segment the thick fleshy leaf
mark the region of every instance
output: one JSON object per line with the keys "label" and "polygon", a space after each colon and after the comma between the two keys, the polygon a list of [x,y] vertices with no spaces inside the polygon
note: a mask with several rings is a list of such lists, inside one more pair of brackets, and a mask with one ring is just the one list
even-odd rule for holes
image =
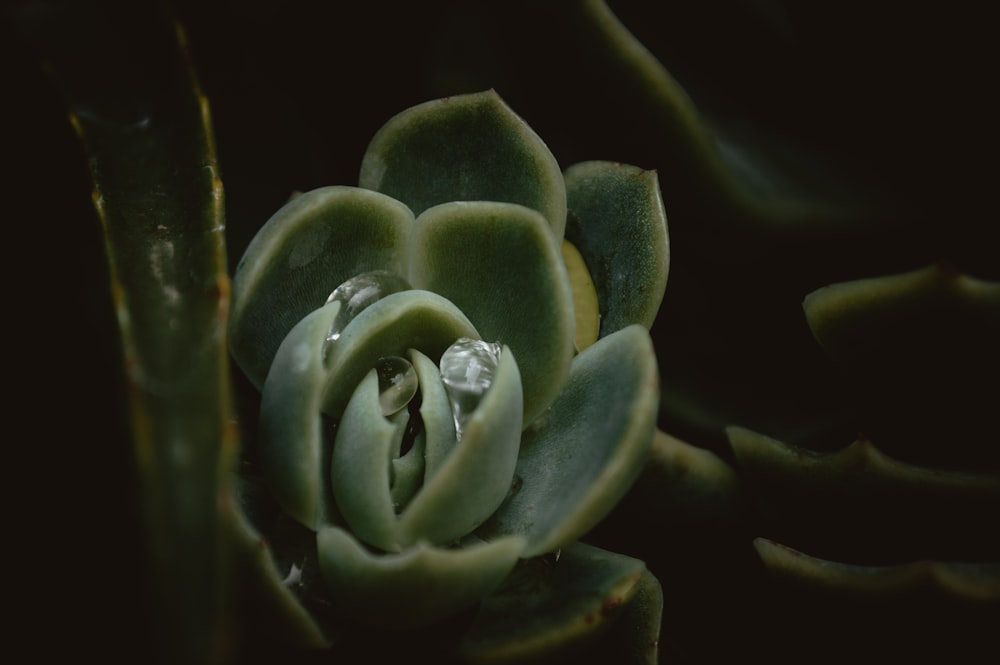
{"label": "thick fleshy leaf", "polygon": [[[654,434],[650,458],[630,493],[620,506],[632,524],[649,524],[654,532],[667,531],[698,525],[729,523],[737,518],[744,503],[739,479],[734,469],[713,452],[690,444],[658,429]],[[672,543],[664,541],[664,547],[672,547]],[[654,515],[648,514],[652,507]]]}
{"label": "thick fleshy leaf", "polygon": [[600,307],[600,335],[604,336],[636,322],[648,328],[652,326],[666,287],[669,265],[667,222],[656,172],[613,162],[591,161],[570,166],[565,175],[569,213],[566,236],[579,249],[594,280]]}
{"label": "thick fleshy leaf", "polygon": [[[496,591],[486,598],[466,634],[460,650],[464,659],[473,662],[549,662],[556,657],[564,658],[571,655],[570,650],[584,648],[616,619],[638,590],[645,571],[643,561],[575,542],[556,556],[530,559],[521,563]],[[586,653],[572,652],[582,658]]]}
{"label": "thick fleshy leaf", "polygon": [[436,472],[404,510],[399,520],[399,541],[403,546],[422,540],[437,544],[453,541],[470,533],[491,515],[501,503],[508,492],[517,462],[521,433],[522,407],[523,400],[518,365],[509,348],[504,346],[492,384],[464,426],[462,437]]}
{"label": "thick fleshy leaf", "polygon": [[376,270],[405,274],[405,248],[414,216],[403,204],[379,193],[356,188],[335,186],[321,188],[296,196],[270,218],[250,243],[237,267],[233,285],[233,306],[230,323],[230,335],[233,357],[255,385],[261,387],[279,345],[293,326],[309,312],[323,305],[332,291],[346,280],[361,273]]}
{"label": "thick fleshy leaf", "polygon": [[409,279],[414,286],[439,293],[453,302],[470,318],[484,340],[509,345],[518,361],[524,388],[524,423],[528,424],[552,402],[565,378],[574,353],[574,317],[572,296],[559,245],[549,232],[544,220],[537,212],[516,204],[487,202],[457,202],[436,206],[419,216],[412,236]]}
{"label": "thick fleshy leaf", "polygon": [[748,487],[754,487],[761,503],[769,505],[769,521],[763,534],[829,559],[845,561],[894,562],[917,557],[931,559],[1000,558],[1000,543],[985,525],[993,522],[1000,503],[1000,474],[984,472],[971,473],[920,467],[891,459],[863,438],[834,453],[819,453],[797,447],[743,428],[731,427],[726,430],[740,470]]}
{"label": "thick fleshy leaf", "polygon": [[879,596],[912,594],[916,592],[940,592],[974,601],[1000,602],[1000,563],[969,563],[920,561],[884,566],[862,566],[820,559],[764,538],[756,538],[753,546],[770,573],[813,586],[843,593],[852,593],[874,597]]}
{"label": "thick fleshy leaf", "polygon": [[524,534],[528,539],[526,556],[557,550],[587,532],[613,508],[642,470],[650,450],[658,403],[658,381],[655,357],[647,330],[635,324],[598,341],[575,359],[563,392],[541,419],[524,433],[512,490],[501,507],[479,532],[487,539],[508,534]]}
{"label": "thick fleshy leaf", "polygon": [[290,331],[278,349],[263,389],[260,419],[260,467],[266,483],[277,501],[285,511],[310,529],[316,529],[321,518],[322,490],[325,482],[321,465],[323,442],[321,411],[323,392],[327,376],[322,360],[324,343],[328,331],[341,306],[339,302],[333,302],[309,314]]}
{"label": "thick fleshy leaf", "polygon": [[[820,344],[837,360],[858,364],[875,362],[876,356],[891,350],[885,342],[915,337],[926,343],[960,342],[958,334],[967,346],[969,333],[984,347],[995,347],[1000,329],[1000,283],[990,282],[959,273],[944,263],[911,272],[836,284],[822,288],[808,295],[803,304],[809,325]],[[949,349],[923,349],[943,353]]]}
{"label": "thick fleshy leaf", "polygon": [[517,203],[536,210],[547,219],[555,238],[562,238],[566,214],[566,198],[563,178],[555,158],[534,131],[506,105],[494,90],[450,97],[421,104],[401,112],[389,120],[372,139],[363,158],[359,186],[384,193],[407,204],[416,215],[438,204],[455,201],[493,201]]}
{"label": "thick fleshy leaf", "polygon": [[[48,170],[36,171],[8,155],[11,165],[46,181],[45,197],[85,197],[80,169],[88,163],[93,186],[92,199],[103,237],[107,272],[82,273],[75,254],[97,247],[71,247],[74,224],[97,230],[94,217],[50,218],[16,184],[5,188],[30,205],[29,225],[41,228],[36,260],[28,257],[29,240],[17,230],[7,240],[27,264],[46,274],[16,287],[36,300],[43,290],[58,294],[45,305],[57,318],[22,326],[43,354],[21,354],[27,363],[14,362],[21,390],[29,390],[26,376],[37,376],[38,390],[54,396],[61,381],[75,375],[86,387],[80,399],[96,419],[113,421],[109,441],[43,398],[45,419],[73,421],[72,429],[48,428],[47,440],[73,430],[100,461],[114,460],[111,470],[90,465],[81,470],[67,446],[44,447],[47,468],[73,468],[73,478],[87,478],[86,486],[60,487],[63,509],[44,511],[58,522],[59,558],[86,578],[106,564],[111,575],[98,586],[76,587],[75,575],[59,576],[64,597],[86,597],[107,587],[131,585],[133,571],[142,574],[139,593],[101,598],[103,611],[78,613],[56,641],[87,649],[71,636],[96,633],[113,624],[116,636],[134,630],[143,634],[136,646],[151,637],[150,653],[130,652],[129,659],[146,660],[155,653],[164,662],[206,663],[230,657],[235,641],[230,629],[238,614],[232,585],[241,581],[231,563],[233,517],[219,508],[231,488],[228,475],[238,448],[237,431],[232,425],[229,365],[224,326],[231,297],[224,241],[225,209],[208,103],[191,65],[186,38],[159,4],[76,2],[4,4],[5,42],[35,51],[23,61],[40,70],[41,63],[66,104],[53,117],[66,124],[67,114],[82,144],[69,153],[73,186],[67,191],[51,184]],[[73,301],[100,312],[100,320],[113,309],[120,336],[109,344],[117,358],[83,376],[66,356],[94,352]],[[111,515],[78,490],[92,490],[114,496]],[[6,73],[9,105],[25,105],[24,95]],[[58,174],[61,166],[31,138],[28,142]],[[103,273],[104,291],[77,288]],[[23,127],[9,123],[8,143],[18,144]],[[58,358],[63,379],[51,374],[45,357]],[[119,469],[129,477],[121,486],[106,477]],[[112,541],[96,522],[116,522]],[[73,258],[62,276],[53,275],[64,257]],[[28,506],[19,512],[35,521],[42,513]],[[115,608],[122,598],[143,608]],[[101,627],[80,614],[102,615]],[[248,561],[249,574],[264,572]],[[10,314],[26,301],[14,300]],[[119,561],[139,556],[140,564]],[[48,549],[36,540],[31,549]]]}
{"label": "thick fleshy leaf", "polygon": [[319,565],[323,576],[330,589],[334,609],[356,622],[384,626],[391,629],[412,628],[431,624],[472,606],[496,588],[514,567],[523,546],[523,539],[516,536],[487,543],[481,542],[454,549],[440,549],[421,543],[400,553],[378,554],[369,552],[348,533],[338,527],[323,527],[318,534]]}
{"label": "thick fleshy leaf", "polygon": [[477,336],[474,328],[451,303],[435,294],[421,291],[404,291],[387,296],[365,309],[345,328],[337,341],[327,345],[326,337],[341,305],[334,301],[306,316],[283,340],[264,385],[261,408],[261,466],[270,487],[285,510],[309,528],[316,528],[325,508],[324,492],[326,472],[321,469],[323,454],[322,414],[339,416],[359,383],[383,356],[404,355],[408,348],[418,348],[436,357],[459,336]]}
{"label": "thick fleshy leaf", "polygon": [[429,482],[445,462],[456,443],[455,425],[450,402],[441,378],[438,365],[425,355],[414,350],[410,350],[409,357],[418,376],[420,385],[421,401],[419,410],[425,435],[424,481]]}
{"label": "thick fleshy leaf", "polygon": [[663,590],[659,580],[647,569],[643,574],[631,599],[624,605],[621,614],[611,627],[609,633],[602,639],[600,654],[606,654],[604,662],[632,663],[636,664],[655,665],[659,663],[659,640],[663,611]]}
{"label": "thick fleshy leaf", "polygon": [[367,544],[388,551],[396,551],[420,541],[441,544],[455,541],[469,534],[494,512],[508,491],[516,462],[521,432],[520,426],[522,399],[517,365],[509,350],[505,349],[491,387],[466,424],[461,441],[455,446],[429,482],[418,490],[408,506],[395,506],[389,486],[395,481],[390,473],[390,462],[397,457],[408,417],[405,411],[383,418],[379,404],[377,374],[372,369],[355,391],[339,423],[331,463],[332,486],[339,510],[356,537]]}
{"label": "thick fleshy leaf", "polygon": [[893,459],[880,452],[869,440],[861,439],[836,452],[822,453],[796,447],[741,427],[728,427],[727,434],[737,459],[746,472],[799,485],[804,488],[815,487],[819,484],[835,486],[843,483],[847,475],[852,477],[851,492],[856,492],[861,484],[876,484],[891,485],[897,492],[907,488],[916,488],[943,493],[992,492],[1000,499],[1000,474],[958,472],[914,466]]}
{"label": "thick fleshy leaf", "polygon": [[225,523],[232,545],[236,601],[242,615],[243,625],[266,627],[269,637],[259,640],[265,644],[275,642],[285,648],[289,646],[306,649],[317,649],[329,647],[329,643],[315,619],[299,601],[278,572],[270,545],[240,512],[234,505],[229,518]]}
{"label": "thick fleshy leaf", "polygon": [[996,404],[1000,404],[1000,315],[1000,284],[967,276],[942,263],[915,271],[836,284],[819,289],[806,297],[803,306],[810,326],[818,342],[851,381],[852,395],[870,414],[863,424],[866,435],[895,457],[917,464],[946,468],[1000,471],[1000,447],[981,445],[984,434],[995,429]]}
{"label": "thick fleshy leaf", "polygon": [[340,513],[358,539],[371,546],[388,551],[398,551],[399,547],[396,536],[396,512],[390,490],[392,480],[390,472],[394,451],[402,440],[408,418],[407,410],[400,411],[389,418],[384,417],[379,402],[379,388],[377,370],[373,368],[356,389],[338,425],[331,458],[330,472],[333,492]]}
{"label": "thick fleshy leaf", "polygon": [[469,319],[451,302],[435,293],[417,290],[409,290],[388,295],[372,304],[353,319],[336,341],[327,346],[325,364],[331,379],[324,398],[324,412],[335,419],[342,412],[355,388],[380,358],[388,356],[405,356],[408,349],[416,349],[433,359],[439,358],[442,352],[459,337],[480,338]]}
{"label": "thick fleshy leaf", "polygon": [[[748,125],[743,115],[734,120],[727,111],[743,112],[745,104],[735,104],[707,116],[657,57],[667,56],[675,42],[648,30],[646,43],[640,42],[605,1],[592,1],[579,4],[579,21],[572,15],[574,46],[586,52],[569,55],[587,65],[588,85],[598,86],[614,105],[594,104],[595,111],[614,118],[624,136],[631,140],[630,153],[654,156],[657,168],[668,172],[682,202],[691,201],[738,232],[741,227],[762,228],[773,235],[808,227],[870,223],[876,215],[891,218],[882,194],[830,159],[829,155],[816,153],[777,132],[763,133],[759,125]],[[653,5],[631,7],[634,20],[659,20]]]}

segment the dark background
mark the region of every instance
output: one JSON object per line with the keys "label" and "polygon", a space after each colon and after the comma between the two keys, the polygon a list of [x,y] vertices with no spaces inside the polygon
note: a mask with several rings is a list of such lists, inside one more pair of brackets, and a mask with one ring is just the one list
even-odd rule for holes
{"label": "dark background", "polygon": [[[29,638],[40,652],[130,654],[147,642],[135,496],[120,378],[116,331],[107,292],[102,239],[92,208],[85,158],[67,120],[62,101],[7,12],[0,41],[5,210],[6,352],[13,360],[8,400],[8,546],[7,575],[14,585]],[[908,231],[881,241],[906,250],[891,265],[905,270],[945,257],[981,276],[1000,276],[994,241],[996,174],[995,40],[984,10],[931,4],[848,2],[791,3],[716,0],[711,2],[609,2],[626,24],[647,44],[707,113],[766,139],[787,142],[830,160],[835,173],[904,203],[915,221]],[[594,113],[566,106],[561,86],[587,86],[588,75],[558,51],[559,7],[532,22],[519,1],[488,17],[458,2],[380,3],[191,1],[177,0],[173,5],[190,38],[195,61],[212,106],[226,193],[231,266],[253,233],[292,192],[329,184],[355,184],[362,153],[373,132],[398,110],[436,96],[493,87],[544,137],[563,166],[583,158],[612,159],[659,169],[675,252],[684,245],[686,214],[697,207],[676,183],[684,180],[646,151],[642,135],[626,124],[594,126],[593,117],[621,118],[622,110],[593,90]],[[49,2],[13,2],[17,11],[44,11]]]}

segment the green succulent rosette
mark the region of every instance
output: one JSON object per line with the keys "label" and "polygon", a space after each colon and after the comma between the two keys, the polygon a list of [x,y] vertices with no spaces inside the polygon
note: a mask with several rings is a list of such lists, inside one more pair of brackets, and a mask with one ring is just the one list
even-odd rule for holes
{"label": "green succulent rosette", "polygon": [[[638,560],[573,544],[603,518],[630,487],[648,458],[659,403],[657,365],[648,332],[667,281],[666,219],[655,174],[620,164],[590,161],[561,172],[547,146],[492,90],[427,102],[396,115],[375,135],[363,159],[359,187],[331,186],[296,195],[261,228],[236,268],[230,329],[232,357],[261,392],[258,467],[265,486],[284,511],[313,535],[318,569],[336,620],[401,628],[430,625],[479,605],[482,609],[462,648],[470,659],[510,649],[497,620],[520,603],[538,603],[543,619],[518,637],[540,653],[594,632],[601,622],[583,620],[590,604],[615,597],[623,606],[634,593],[648,599],[655,584]],[[553,556],[561,567],[580,567],[577,593],[509,580],[534,576],[529,561]],[[578,320],[600,335],[578,336]],[[579,251],[564,241],[564,231],[578,241]]]}

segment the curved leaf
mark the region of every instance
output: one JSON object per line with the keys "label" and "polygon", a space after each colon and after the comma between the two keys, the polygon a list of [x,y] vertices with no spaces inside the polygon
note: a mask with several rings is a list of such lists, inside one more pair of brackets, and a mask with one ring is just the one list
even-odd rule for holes
{"label": "curved leaf", "polygon": [[851,381],[852,397],[871,414],[864,422],[865,434],[892,456],[916,464],[946,468],[1000,471],[1000,447],[979,445],[984,434],[995,428],[996,404],[1000,403],[1000,315],[1000,282],[983,281],[960,273],[943,263],[915,271],[830,285],[808,295],[803,304],[809,325],[823,349]]}
{"label": "curved leaf", "polygon": [[409,416],[405,409],[388,418],[383,417],[379,401],[379,387],[377,370],[373,368],[355,390],[338,425],[331,459],[330,472],[333,493],[340,513],[358,539],[369,545],[388,551],[396,551],[400,549],[396,533],[396,513],[390,489],[392,481],[390,470],[394,452],[402,439]]}
{"label": "curved leaf", "polygon": [[336,342],[326,345],[326,336],[340,308],[340,303],[332,302],[311,313],[296,325],[282,342],[263,388],[261,408],[261,464],[268,483],[280,504],[305,526],[314,529],[323,518],[326,499],[323,495],[326,473],[321,468],[323,452],[322,413],[339,418],[357,386],[382,356],[404,355],[408,348],[422,349],[433,356],[438,355],[459,336],[477,336],[474,328],[451,303],[435,294],[421,291],[405,291],[386,296],[365,309],[350,322]]}
{"label": "curved leaf", "polygon": [[481,338],[479,334],[463,313],[451,302],[435,293],[417,290],[409,290],[388,295],[372,304],[355,317],[343,331],[339,339],[327,347],[325,363],[330,379],[324,398],[324,413],[335,418],[341,414],[355,388],[380,358],[388,356],[404,356],[409,348],[416,349],[435,359],[459,337]]}
{"label": "curved leaf", "polygon": [[981,280],[957,272],[945,264],[936,264],[919,270],[893,275],[858,280],[826,286],[809,294],[802,303],[808,322],[817,340],[834,358],[854,364],[869,364],[877,361],[877,356],[891,350],[886,342],[910,336],[919,337],[926,343],[939,341],[961,343],[970,332],[982,331],[974,338],[984,347],[995,347],[1000,327],[1000,283]]}
{"label": "curved leaf", "polygon": [[419,410],[425,435],[424,478],[425,484],[430,481],[448,458],[456,443],[455,423],[450,402],[443,383],[438,365],[425,355],[411,349],[409,353],[411,362],[418,376],[420,385],[421,401]]}
{"label": "curved leaf", "polygon": [[952,563],[923,561],[887,566],[861,566],[819,559],[764,538],[754,539],[755,549],[769,572],[814,586],[839,592],[878,596],[896,594],[906,598],[916,590],[936,590],[973,601],[997,602],[1000,598],[1000,563]]}
{"label": "curved leaf", "polygon": [[323,391],[328,376],[322,362],[323,348],[327,333],[341,306],[340,302],[333,302],[314,311],[297,324],[285,338],[278,349],[263,389],[259,424],[260,430],[260,466],[267,485],[282,508],[306,527],[315,530],[322,518],[324,476],[321,466],[323,441],[321,412]]}
{"label": "curved leaf", "polygon": [[[560,556],[523,561],[497,590],[486,598],[464,637],[460,650],[462,657],[471,662],[550,662],[553,657],[570,655],[567,650],[584,648],[622,612],[639,588],[646,569],[642,561],[575,542],[561,552]],[[584,653],[572,652],[581,657]]]}
{"label": "curved leaf", "polygon": [[652,326],[665,290],[669,266],[669,252],[666,217],[656,172],[617,163],[593,161],[572,165],[565,173],[569,214],[566,233],[568,239],[577,246],[593,278],[600,305],[600,335],[604,336],[636,322],[648,328]]}
{"label": "curved leaf", "polygon": [[873,563],[910,560],[915,557],[940,560],[1000,558],[1000,543],[984,525],[993,521],[1000,502],[1000,474],[984,472],[970,473],[915,466],[890,458],[863,438],[839,451],[825,454],[803,449],[742,428],[731,427],[726,430],[746,487],[754,487],[761,502],[768,505],[768,522],[764,534],[829,559]]}
{"label": "curved leaf", "polygon": [[547,219],[555,238],[562,238],[566,214],[565,186],[558,164],[546,146],[530,127],[507,106],[494,90],[450,97],[417,105],[394,116],[375,134],[363,158],[359,186],[384,193],[406,203],[416,215],[438,204],[455,201],[491,201],[517,203],[536,210]]}
{"label": "curved leaf", "polygon": [[656,362],[650,338],[643,327],[634,325],[606,337],[577,356],[562,393],[542,419],[525,431],[511,494],[479,533],[488,538],[509,534],[524,534],[528,539],[526,556],[557,550],[588,531],[610,511],[635,480],[647,459],[654,431],[658,399]]}
{"label": "curved leaf", "polygon": [[374,554],[367,551],[347,532],[337,527],[323,527],[318,534],[319,563],[322,574],[332,593],[331,600],[335,610],[358,622],[394,628],[413,628],[431,624],[470,607],[497,587],[515,565],[523,545],[523,539],[515,537],[453,549],[440,549],[421,543],[400,553]]}
{"label": "curved leaf", "polygon": [[800,448],[740,427],[730,427],[726,430],[734,453],[741,467],[748,473],[794,484],[805,488],[829,485],[826,491],[832,491],[836,485],[843,485],[847,477],[851,477],[851,492],[856,492],[861,485],[879,484],[890,487],[895,491],[918,489],[943,493],[982,495],[984,499],[991,494],[1000,500],[1000,474],[959,472],[915,466],[891,458],[881,452],[868,440],[860,439],[836,452],[822,453]]}
{"label": "curved leaf", "polygon": [[[743,504],[739,478],[735,470],[712,451],[692,445],[657,429],[654,435],[650,458],[633,490],[638,499],[633,505],[637,519],[657,525],[659,529],[675,529],[680,525],[699,524],[703,525],[729,521],[739,515]],[[655,516],[651,517],[645,514],[651,507],[655,507]]]}
{"label": "curved leaf", "polygon": [[309,312],[323,305],[332,291],[347,279],[364,272],[380,270],[405,274],[405,247],[414,216],[402,203],[378,193],[351,187],[322,187],[296,196],[270,218],[251,241],[237,267],[233,284],[233,307],[230,323],[230,335],[233,357],[255,385],[261,387],[279,345],[295,324]]}
{"label": "curved leaf", "polygon": [[614,114],[614,118],[637,126],[643,154],[653,154],[659,161],[656,166],[680,180],[679,198],[691,201],[735,231],[745,226],[776,236],[799,230],[814,231],[828,226],[859,226],[881,217],[888,222],[893,215],[880,194],[871,187],[861,188],[856,180],[842,176],[823,155],[810,154],[783,136],[768,135],[763,141],[759,131],[748,131],[732,119],[704,113],[653,52],[625,26],[605,0],[590,0],[579,4],[579,21],[574,21],[576,43],[585,45],[586,53],[580,56],[590,62],[605,94],[613,98],[617,107],[627,109],[628,115]]}
{"label": "curved leaf", "polygon": [[659,580],[647,569],[638,582],[637,589],[625,605],[620,615],[603,641],[601,653],[608,654],[604,662],[614,662],[656,665],[659,661],[659,641],[663,610],[663,590]]}
{"label": "curved leaf", "polygon": [[[160,5],[83,3],[29,3],[4,7],[5,18],[15,19],[64,97],[70,119],[87,155],[93,186],[92,199],[105,241],[110,281],[108,296],[118,322],[119,364],[103,369],[108,375],[119,371],[127,387],[129,422],[128,445],[107,450],[129,455],[129,496],[117,496],[118,504],[140,504],[135,517],[141,528],[141,547],[125,546],[124,553],[142,553],[143,592],[140,631],[153,637],[156,653],[166,662],[206,663],[230,656],[229,623],[234,619],[233,586],[238,572],[229,566],[234,550],[232,516],[219,509],[230,488],[228,473],[239,445],[231,420],[231,391],[224,324],[230,303],[230,283],[226,268],[224,199],[208,105],[190,63],[186,38]],[[81,220],[47,220],[51,243],[65,242],[60,223]],[[121,554],[98,542],[95,546],[113,559]],[[104,409],[106,395],[97,395],[90,408]],[[77,345],[75,321],[68,324]],[[94,446],[118,441],[95,441]]]}
{"label": "curved leaf", "polygon": [[454,302],[475,325],[483,340],[510,345],[521,369],[524,392],[524,423],[528,424],[545,409],[558,392],[571,363],[574,350],[574,318],[572,296],[559,246],[548,231],[545,221],[537,212],[516,204],[488,202],[458,202],[435,206],[418,217],[411,240],[409,279],[414,286],[434,291]]}
{"label": "curved leaf", "polygon": [[399,520],[399,541],[406,546],[422,539],[437,544],[453,541],[470,533],[495,511],[507,494],[517,461],[521,434],[522,406],[523,400],[518,365],[509,348],[504,346],[492,384],[464,426],[462,437],[436,472],[404,510]]}

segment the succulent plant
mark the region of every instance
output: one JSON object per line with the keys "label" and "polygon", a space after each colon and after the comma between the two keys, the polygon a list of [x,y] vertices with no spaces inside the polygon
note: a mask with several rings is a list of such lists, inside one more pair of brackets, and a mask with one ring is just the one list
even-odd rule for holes
{"label": "succulent plant", "polygon": [[[492,87],[540,134],[561,164],[607,158],[657,169],[656,173],[597,161],[543,175],[535,204],[499,198],[495,208],[551,219],[545,253],[563,236],[550,187],[564,181],[570,206],[564,236],[577,247],[597,288],[574,293],[575,328],[602,339],[567,364],[640,342],[634,313],[612,314],[632,250],[601,263],[609,241],[571,212],[613,202],[592,177],[659,183],[671,218],[671,280],[651,335],[661,382],[658,428],[639,478],[614,510],[579,542],[523,560],[473,609],[406,634],[397,649],[508,655],[526,627],[550,638],[617,608],[617,619],[587,655],[647,659],[657,633],[661,661],[706,662],[750,655],[800,662],[821,649],[827,656],[964,656],[996,646],[999,477],[992,422],[997,396],[998,262],[985,169],[974,166],[992,120],[984,39],[958,14],[742,2],[657,4],[626,0],[515,2],[492,6],[448,0],[399,6],[387,22],[382,6],[290,0],[282,5],[175,1],[217,121],[215,128],[166,10],[126,3],[19,0],[14,23],[65,94],[56,100],[17,39],[2,40],[13,74],[15,122],[31,140],[13,154],[25,220],[53,219],[52,224],[17,224],[16,247],[46,247],[47,266],[63,265],[73,291],[32,317],[20,348],[65,348],[67,320],[83,353],[57,354],[44,372],[35,359],[22,384],[40,396],[52,393],[51,377],[83,377],[108,406],[68,399],[55,420],[48,399],[38,409],[53,441],[77,441],[82,431],[109,444],[63,447],[58,454],[80,516],[59,528],[53,590],[34,594],[42,617],[65,599],[104,598],[112,611],[62,622],[74,655],[88,647],[134,655],[151,647],[168,663],[302,657],[333,642],[335,655],[362,658],[385,641],[380,629],[357,628],[329,605],[337,596],[320,576],[311,514],[298,521],[271,498],[267,436],[259,437],[260,390],[283,339],[300,323],[334,315],[325,298],[359,272],[391,269],[421,288],[393,294],[393,302],[452,302],[486,342],[502,341],[523,378],[536,366],[502,335],[480,331],[480,316],[441,280],[411,276],[413,250],[333,273],[307,297],[298,288],[246,288],[247,266],[234,287],[236,332],[244,303],[260,297],[293,307],[271,307],[244,329],[267,331],[235,352],[252,380],[229,367],[229,272],[269,214],[300,189],[279,215],[293,221],[310,201],[376,201],[381,211],[411,209],[415,221],[455,210],[455,192],[421,203],[377,179],[364,155],[370,136],[394,113],[430,98],[493,99]],[[56,244],[48,231],[61,219],[89,219],[86,176],[63,109],[66,102],[89,157],[100,224],[66,224]],[[278,411],[301,423],[333,420],[301,402]],[[578,288],[573,258],[564,258],[555,292]],[[323,519],[353,526],[331,509],[332,488],[320,477]],[[555,406],[575,385],[566,367],[547,395]],[[313,255],[308,241],[293,255],[340,265],[351,253]],[[618,493],[612,491],[567,540],[585,531]],[[359,160],[366,165],[361,188],[316,189],[356,179]],[[430,169],[401,178],[439,189]],[[514,473],[527,463],[529,426]],[[48,453],[23,468],[52,468]],[[69,501],[34,522],[48,526]],[[378,301],[356,323],[379,318]],[[589,298],[601,315],[580,317]],[[339,384],[365,384],[361,371]],[[95,478],[114,498],[92,491]]]}
{"label": "succulent plant", "polygon": [[[397,114],[376,134],[363,158],[359,187],[328,186],[297,195],[261,228],[236,268],[230,329],[234,358],[262,392],[257,470],[283,510],[316,535],[317,551],[303,566],[317,566],[327,588],[317,593],[342,620],[402,628],[432,625],[480,603],[510,602],[509,584],[490,597],[520,561],[553,554],[585,570],[593,557],[601,559],[603,582],[622,604],[637,590],[642,569],[632,560],[570,546],[606,515],[629,487],[647,459],[658,405],[656,361],[648,333],[667,279],[666,223],[655,174],[619,164],[592,162],[571,166],[564,177],[546,146],[494,91],[429,101]],[[524,629],[519,641],[496,642],[488,612],[476,619],[464,650],[559,650],[555,627]],[[563,238],[568,212],[588,265],[607,267],[592,282],[582,261],[573,287],[562,255],[580,256]],[[569,634],[581,633],[590,608],[567,591],[564,609]],[[276,550],[282,545],[264,529]]]}

